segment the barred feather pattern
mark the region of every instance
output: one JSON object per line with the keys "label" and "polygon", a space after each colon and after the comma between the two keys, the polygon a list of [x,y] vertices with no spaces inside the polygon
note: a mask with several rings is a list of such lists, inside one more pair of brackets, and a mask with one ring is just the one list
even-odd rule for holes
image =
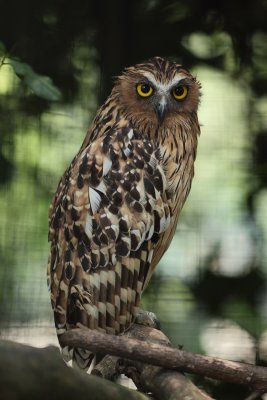
{"label": "barred feather pattern", "polygon": [[[142,127],[143,115],[140,122],[132,109],[128,110],[120,95],[120,80],[125,79],[123,75],[115,86],[110,96],[100,109],[88,133],[80,150],[60,181],[50,208],[50,224],[49,239],[51,243],[51,252],[48,265],[48,277],[57,335],[60,335],[69,329],[77,327],[93,329],[114,334],[124,332],[133,322],[140,304],[141,295],[149,280],[158,262],[168,247],[174,234],[179,214],[189,192],[194,172],[193,164],[195,159],[199,127],[195,110],[185,115],[180,115],[165,124],[154,126],[150,119]],[[88,368],[94,356],[89,352],[81,349],[64,348],[63,353],[66,360],[72,359],[74,365],[84,369]],[[151,68],[146,63],[135,69],[139,75]],[[154,64],[160,61],[155,59]],[[184,75],[189,73],[183,70]]]}

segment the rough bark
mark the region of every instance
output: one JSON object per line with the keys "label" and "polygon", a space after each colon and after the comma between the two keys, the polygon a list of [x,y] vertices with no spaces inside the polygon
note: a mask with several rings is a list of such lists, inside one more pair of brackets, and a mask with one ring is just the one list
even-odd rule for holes
{"label": "rough bark", "polygon": [[[148,343],[143,340],[135,339],[131,337],[108,335],[93,331],[77,329],[65,333],[61,338],[61,343],[65,345],[69,345],[88,349],[94,352],[108,353],[119,357],[147,363],[169,369],[174,369],[196,374],[219,380],[248,386],[255,390],[264,392],[267,391],[267,368],[244,363],[230,361],[188,352],[168,346],[160,343],[160,339],[156,342],[150,342]],[[144,326],[134,325],[127,335],[130,336],[133,330],[137,330],[143,338],[151,338],[154,336],[158,337],[160,331]]]}
{"label": "rough bark", "polygon": [[[187,398],[193,400],[211,400],[211,398],[194,385],[189,379],[180,372],[166,369],[137,361],[124,359],[114,356],[107,355],[101,362],[97,364],[92,373],[100,376],[104,378],[113,380],[117,377],[118,373],[124,374],[133,380],[135,384],[140,391],[151,392],[155,398],[162,400],[183,400]],[[150,330],[147,336],[147,330],[140,328],[140,325],[133,325],[131,329],[125,334],[128,337],[132,337],[154,343],[157,342],[162,344],[169,345],[170,343],[167,337],[160,331],[156,329]]]}

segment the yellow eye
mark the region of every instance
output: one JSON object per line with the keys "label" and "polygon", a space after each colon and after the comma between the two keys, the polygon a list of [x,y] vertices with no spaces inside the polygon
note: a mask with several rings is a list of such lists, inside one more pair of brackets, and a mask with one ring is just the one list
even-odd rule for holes
{"label": "yellow eye", "polygon": [[140,95],[142,97],[148,97],[152,95],[153,91],[153,89],[149,84],[145,83],[142,83],[138,84],[136,89],[139,96]]}
{"label": "yellow eye", "polygon": [[175,99],[178,100],[182,100],[187,96],[188,92],[188,88],[184,85],[178,85],[173,91],[172,93]]}

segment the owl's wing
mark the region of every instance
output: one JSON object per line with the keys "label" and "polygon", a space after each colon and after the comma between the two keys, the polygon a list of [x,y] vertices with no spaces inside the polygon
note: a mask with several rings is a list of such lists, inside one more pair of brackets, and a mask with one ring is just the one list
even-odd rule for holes
{"label": "owl's wing", "polygon": [[150,276],[149,270],[154,248],[162,233],[169,227],[171,219],[166,179],[161,162],[160,153],[150,140],[126,126],[118,129],[109,128],[104,138],[98,138],[78,153],[60,183],[52,204],[52,210],[50,214],[50,227],[51,253],[48,274],[50,278],[52,304],[54,311],[56,328],[59,335],[70,327],[87,327],[111,333],[119,333],[126,329],[132,321],[140,301],[140,296],[147,277]]}

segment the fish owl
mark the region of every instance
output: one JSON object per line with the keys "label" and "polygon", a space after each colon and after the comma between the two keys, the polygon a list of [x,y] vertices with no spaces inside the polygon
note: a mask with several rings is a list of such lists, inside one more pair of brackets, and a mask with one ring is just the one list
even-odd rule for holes
{"label": "fish owl", "polygon": [[[48,277],[56,329],[59,336],[67,330],[79,327],[115,334],[125,331],[133,322],[138,310],[141,294],[147,285],[156,266],[172,240],[180,212],[189,193],[194,172],[194,162],[196,155],[198,136],[200,132],[197,114],[200,97],[200,83],[183,66],[156,56],[147,61],[125,69],[116,79],[110,95],[97,113],[79,151],[64,174],[60,181],[50,207],[49,228],[49,239],[51,243],[51,252],[48,265]],[[94,355],[83,349],[63,348],[63,354],[81,368],[88,369]]]}

